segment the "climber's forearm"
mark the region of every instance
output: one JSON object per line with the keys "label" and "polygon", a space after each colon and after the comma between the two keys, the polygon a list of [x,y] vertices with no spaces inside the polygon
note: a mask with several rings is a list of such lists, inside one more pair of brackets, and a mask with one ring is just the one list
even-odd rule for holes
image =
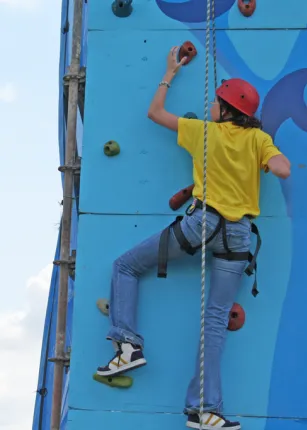
{"label": "climber's forearm", "polygon": [[[158,87],[158,88],[153,99],[148,112],[148,116],[150,119],[158,124],[168,128],[177,132],[178,128],[178,117],[175,115],[170,113],[165,110],[165,101],[168,88],[165,84]],[[161,82],[165,82],[170,85],[174,75],[170,73],[166,73]]]}

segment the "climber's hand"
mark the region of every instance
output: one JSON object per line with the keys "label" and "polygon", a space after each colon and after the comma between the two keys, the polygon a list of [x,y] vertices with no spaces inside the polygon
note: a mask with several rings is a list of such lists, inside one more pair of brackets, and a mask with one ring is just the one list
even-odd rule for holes
{"label": "climber's hand", "polygon": [[183,57],[181,61],[179,63],[178,60],[178,54],[180,47],[178,46],[174,46],[176,47],[171,48],[167,58],[167,74],[170,74],[175,75],[186,61],[188,57]]}

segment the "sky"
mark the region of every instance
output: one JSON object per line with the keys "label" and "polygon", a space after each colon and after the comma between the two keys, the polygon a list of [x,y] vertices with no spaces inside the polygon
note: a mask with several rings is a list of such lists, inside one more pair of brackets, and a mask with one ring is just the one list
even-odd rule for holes
{"label": "sky", "polygon": [[0,239],[1,268],[0,333],[0,430],[27,430],[31,428],[37,382],[45,312],[61,212],[62,191],[60,182],[58,144],[58,65],[59,61],[61,0],[0,0],[0,26],[1,30],[0,47],[1,60],[0,77],[0,146],[1,150],[0,191],[1,206],[0,217],[1,232]]}

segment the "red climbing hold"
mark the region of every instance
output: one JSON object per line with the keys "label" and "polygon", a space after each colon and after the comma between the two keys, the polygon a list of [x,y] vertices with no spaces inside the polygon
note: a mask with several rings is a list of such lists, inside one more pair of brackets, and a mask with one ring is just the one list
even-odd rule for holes
{"label": "red climbing hold", "polygon": [[229,315],[229,319],[228,330],[233,331],[239,330],[244,325],[245,319],[245,314],[244,310],[239,304],[235,303],[234,304]]}
{"label": "red climbing hold", "polygon": [[194,186],[194,184],[193,184],[181,190],[174,195],[169,201],[169,205],[172,210],[177,210],[182,206],[192,197],[192,193]]}
{"label": "red climbing hold", "polygon": [[187,61],[183,64],[186,65],[197,55],[197,51],[195,47],[190,41],[187,41],[180,47],[179,52],[179,61],[181,61],[183,57],[187,57]]}
{"label": "red climbing hold", "polygon": [[238,6],[241,13],[246,17],[250,17],[254,12],[256,8],[256,0],[238,0]]}

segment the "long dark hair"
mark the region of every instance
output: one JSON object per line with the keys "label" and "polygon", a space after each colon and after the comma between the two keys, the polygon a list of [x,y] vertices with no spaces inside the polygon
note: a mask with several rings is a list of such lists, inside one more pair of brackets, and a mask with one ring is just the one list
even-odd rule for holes
{"label": "long dark hair", "polygon": [[219,103],[221,108],[231,115],[230,121],[235,125],[245,128],[258,128],[262,129],[262,124],[260,120],[253,116],[251,117],[244,114],[220,98],[218,98]]}

